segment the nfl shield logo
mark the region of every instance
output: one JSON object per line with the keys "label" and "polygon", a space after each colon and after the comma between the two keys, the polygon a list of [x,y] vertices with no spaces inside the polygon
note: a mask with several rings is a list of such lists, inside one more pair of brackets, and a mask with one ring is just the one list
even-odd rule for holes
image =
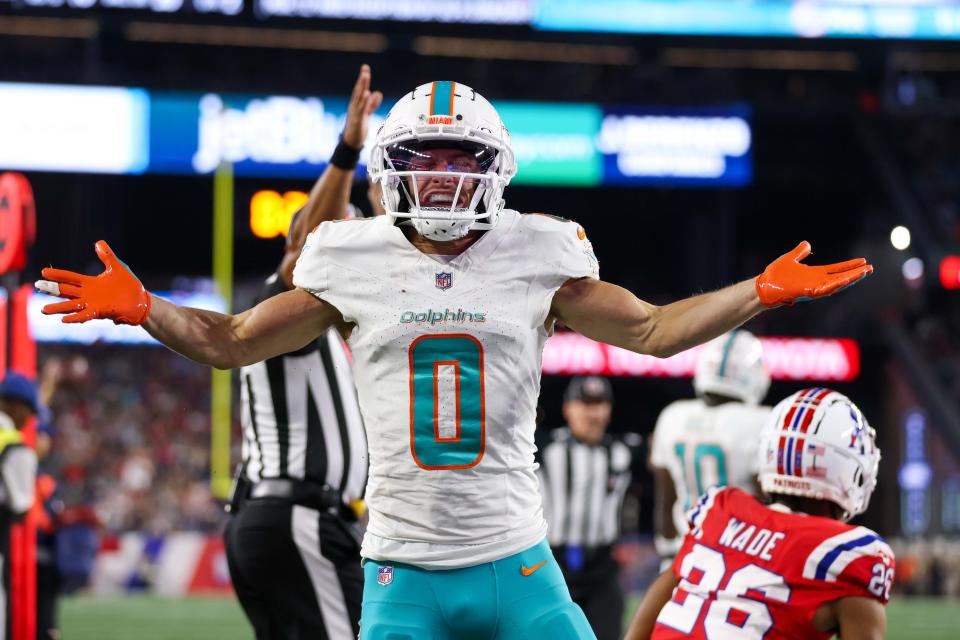
{"label": "nfl shield logo", "polygon": [[392,566],[382,566],[378,568],[378,583],[383,586],[386,586],[392,583],[393,579],[393,572],[394,570]]}
{"label": "nfl shield logo", "polygon": [[446,272],[436,273],[436,287],[441,290],[449,289],[452,285],[452,273]]}

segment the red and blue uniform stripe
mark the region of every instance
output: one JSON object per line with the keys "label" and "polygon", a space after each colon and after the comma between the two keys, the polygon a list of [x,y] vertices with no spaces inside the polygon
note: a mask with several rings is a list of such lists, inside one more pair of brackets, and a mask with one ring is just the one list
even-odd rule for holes
{"label": "red and blue uniform stripe", "polygon": [[[832,391],[822,387],[815,387],[802,392],[794,402],[784,419],[781,428],[782,432],[796,432],[800,434],[807,433],[817,408],[824,398]],[[778,447],[778,474],[785,475],[803,476],[802,457],[805,439],[801,437],[797,438],[786,433],[781,435]]]}

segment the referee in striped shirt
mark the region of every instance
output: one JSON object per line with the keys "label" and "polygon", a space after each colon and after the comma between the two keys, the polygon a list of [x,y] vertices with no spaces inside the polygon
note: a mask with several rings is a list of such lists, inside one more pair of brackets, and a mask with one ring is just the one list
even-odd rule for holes
{"label": "referee in striped shirt", "polygon": [[[367,476],[367,448],[350,364],[343,338],[333,329],[299,350],[240,369],[243,439],[242,462],[231,501],[231,518],[224,535],[233,586],[258,640],[340,640],[358,636],[363,583],[357,523]],[[370,114],[380,105],[382,94],[370,91],[370,68],[364,64],[352,93],[343,135],[326,170],[315,185],[308,202],[291,223],[285,253],[278,270],[266,280],[256,302],[291,289],[293,269],[308,233],[322,221],[342,217],[348,208],[355,167],[366,136]]]}
{"label": "referee in striped shirt", "polygon": [[599,640],[619,640],[622,636],[621,626],[624,610],[624,596],[619,583],[619,567],[611,552],[620,535],[620,515],[625,493],[643,457],[639,453],[640,437],[635,434],[612,435],[606,433],[611,417],[613,396],[609,381],[601,376],[574,377],[565,391],[563,410],[566,426],[553,431],[538,448],[539,476],[550,545],[563,572],[573,600],[582,608]]}

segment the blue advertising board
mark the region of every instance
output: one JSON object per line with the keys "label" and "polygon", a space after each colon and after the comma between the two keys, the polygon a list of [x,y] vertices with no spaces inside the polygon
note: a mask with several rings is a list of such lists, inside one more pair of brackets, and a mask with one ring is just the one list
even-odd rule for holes
{"label": "blue advertising board", "polygon": [[858,38],[950,40],[960,38],[960,7],[955,0],[757,0],[743,1],[717,0],[576,0],[537,0],[532,21],[534,28],[545,30],[613,32],[643,34],[734,36],[770,36],[816,38]]}
{"label": "blue advertising board", "polygon": [[[148,92],[143,89],[0,83],[0,137],[9,143],[0,147],[0,169],[117,173],[212,174],[221,163],[231,163],[237,176],[315,179],[323,170],[343,130],[347,98],[174,92]],[[748,109],[742,105],[708,108],[665,108],[585,103],[503,102],[496,104],[510,133],[518,164],[517,184],[570,186],[625,185],[740,186],[750,184],[752,137]],[[365,148],[370,149],[388,108],[384,107],[372,116]],[[362,153],[358,174],[365,175],[368,153]]]}
{"label": "blue advertising board", "polygon": [[603,156],[603,180],[605,184],[700,186],[706,185],[745,186],[752,180],[752,132],[748,121],[749,109],[743,105],[722,108],[642,109],[621,106],[605,108],[600,130],[596,138],[598,150]]}

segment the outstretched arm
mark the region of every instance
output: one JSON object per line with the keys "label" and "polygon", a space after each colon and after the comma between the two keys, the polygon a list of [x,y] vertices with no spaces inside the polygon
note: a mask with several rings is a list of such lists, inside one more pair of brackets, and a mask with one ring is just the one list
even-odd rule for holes
{"label": "outstretched arm", "polygon": [[609,283],[586,278],[567,281],[554,296],[551,312],[553,316],[585,336],[639,353],[668,357],[709,340],[742,324],[765,309],[829,295],[851,285],[873,271],[863,258],[825,266],[810,266],[800,263],[810,252],[810,243],[803,242],[793,251],[778,258],[756,280],[747,280],[725,288],[659,307],[643,301],[625,289]]}
{"label": "outstretched arm", "polygon": [[308,202],[294,219],[288,233],[284,256],[281,263],[280,274],[288,288],[292,288],[292,276],[295,265],[309,232],[324,221],[342,218],[348,207],[357,159],[367,136],[370,115],[380,106],[383,96],[380,91],[370,91],[371,71],[370,66],[363,64],[351,95],[341,140],[342,148],[338,144],[338,149],[311,191]]}
{"label": "outstretched arm", "polygon": [[221,369],[241,367],[302,348],[328,328],[342,322],[339,312],[329,304],[301,289],[294,289],[270,298],[250,309],[234,315],[178,306],[152,295],[152,309],[142,326],[156,339],[170,348],[195,361]]}
{"label": "outstretched arm", "polygon": [[653,632],[657,618],[662,608],[670,599],[674,590],[678,583],[678,578],[668,569],[658,577],[646,592],[625,636],[625,640],[646,640],[650,638]]}
{"label": "outstretched arm", "polygon": [[883,605],[878,601],[872,598],[862,597],[847,597],[837,601],[836,611],[839,629],[839,639],[844,640],[881,640],[885,637],[886,623],[886,613]]}
{"label": "outstretched arm", "polygon": [[52,268],[42,269],[44,279],[35,284],[39,291],[68,299],[44,306],[44,314],[64,314],[63,323],[77,323],[95,319],[111,319],[118,324],[142,325],[157,340],[190,359],[222,369],[239,367],[298,349],[333,325],[346,329],[341,315],[333,306],[300,289],[289,291],[266,300],[253,308],[235,315],[178,306],[148,293],[126,265],[117,258],[105,241],[98,241],[94,247],[106,270],[95,277]]}
{"label": "outstretched arm", "polygon": [[667,549],[666,545],[675,541],[679,534],[673,516],[673,507],[677,500],[676,488],[672,476],[668,470],[664,468],[650,465],[650,470],[654,477],[655,501],[653,517],[654,521],[655,543],[659,542],[657,550],[661,557],[676,555],[677,549]]}
{"label": "outstretched arm", "polygon": [[833,601],[820,606],[813,616],[812,624],[819,631],[827,633],[836,633],[840,640],[881,640],[885,637],[886,623],[886,614],[883,604],[873,598],[858,596],[852,596]]}
{"label": "outstretched arm", "polygon": [[556,318],[586,337],[637,352],[665,358],[707,341],[738,326],[764,309],[750,280],[710,293],[689,298],[663,306],[656,306],[639,299],[627,290],[613,284],[586,278],[566,282],[554,296],[553,309]]}

